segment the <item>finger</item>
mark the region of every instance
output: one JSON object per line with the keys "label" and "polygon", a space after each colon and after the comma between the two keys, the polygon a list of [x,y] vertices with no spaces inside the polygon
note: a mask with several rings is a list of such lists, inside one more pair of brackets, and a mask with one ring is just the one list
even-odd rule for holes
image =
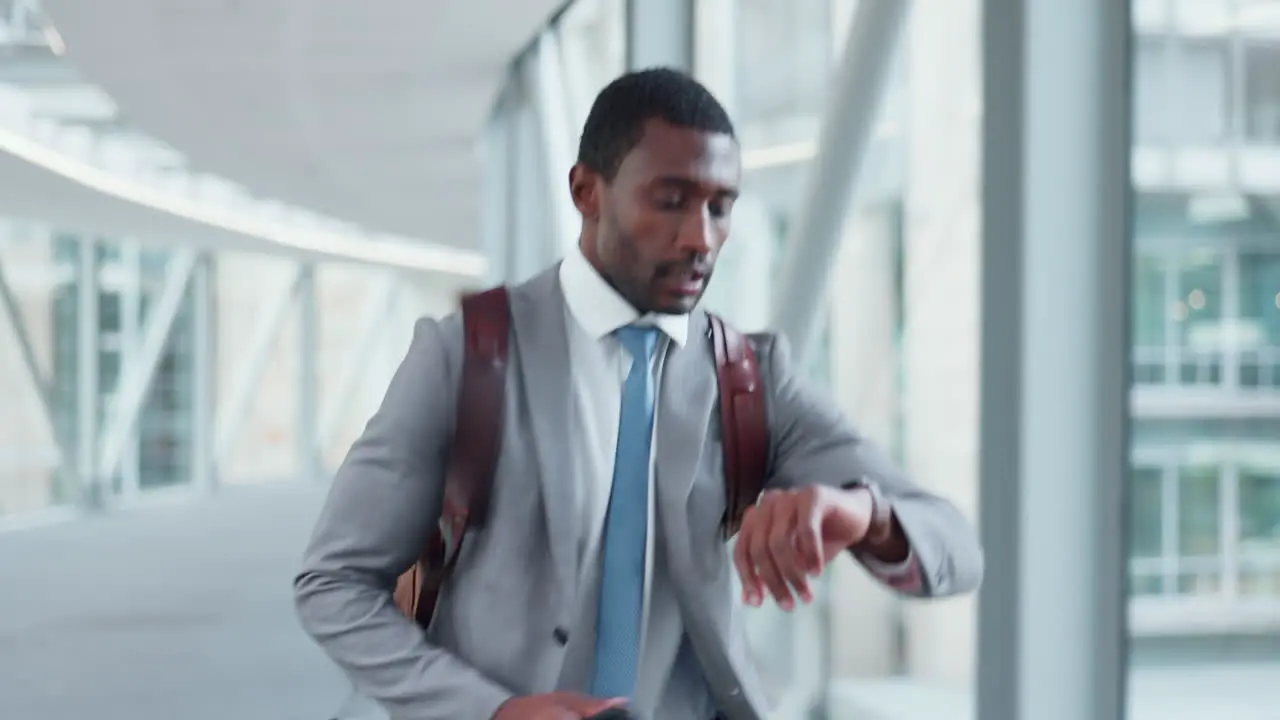
{"label": "finger", "polygon": [[822,574],[825,564],[821,531],[825,510],[818,492],[806,491],[802,499],[799,519],[795,533],[795,545],[800,564],[810,578]]}
{"label": "finger", "polygon": [[743,588],[744,602],[753,606],[759,606],[763,600],[763,584],[750,557],[751,538],[755,534],[758,524],[759,513],[758,506],[751,506],[745,511],[734,550],[734,563],[739,575]]}
{"label": "finger", "polygon": [[567,693],[567,697],[563,703],[565,707],[579,717],[584,718],[589,718],[610,709],[625,706],[627,702],[626,698],[618,698],[604,699]]}
{"label": "finger", "polygon": [[762,522],[763,526],[752,535],[750,547],[750,559],[768,591],[783,609],[790,609],[795,606],[792,594],[773,556],[771,546],[774,541],[774,530],[780,522],[778,517],[781,512],[785,512],[785,501],[783,497],[774,495],[761,504]]}
{"label": "finger", "polygon": [[[802,521],[803,505],[799,496],[790,493],[777,503],[770,535],[769,548],[774,564],[789,590],[793,589],[803,602],[811,601],[812,595],[808,582],[806,568],[802,565],[796,544],[796,531]],[[786,609],[790,609],[789,599],[779,603]]]}

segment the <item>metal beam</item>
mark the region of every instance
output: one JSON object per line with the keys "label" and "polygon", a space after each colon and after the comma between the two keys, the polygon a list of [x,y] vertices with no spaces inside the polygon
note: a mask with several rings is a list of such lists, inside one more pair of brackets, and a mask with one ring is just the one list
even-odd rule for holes
{"label": "metal beam", "polygon": [[860,0],[854,12],[822,126],[803,205],[787,243],[771,324],[789,338],[801,365],[816,334],[835,257],[841,243],[847,211],[852,206],[856,184],[872,135],[904,22],[911,4],[909,0]]}
{"label": "metal beam", "polygon": [[77,240],[78,248],[76,269],[77,277],[77,293],[75,361],[76,373],[75,431],[78,490],[81,502],[90,509],[99,509],[105,504],[111,490],[107,484],[110,478],[103,478],[97,473],[99,414],[101,410],[101,391],[99,386],[101,335],[99,308],[100,284],[98,256],[98,244],[92,239],[81,236]]}
{"label": "metal beam", "polygon": [[370,367],[369,349],[375,346],[393,317],[399,286],[398,276],[387,272],[369,299],[362,317],[358,335],[353,343],[330,400],[321,416],[316,446],[322,449],[328,447],[340,425],[351,410],[352,400],[361,380],[367,380]]}
{"label": "metal beam", "polygon": [[199,256],[191,281],[193,347],[192,352],[192,451],[193,487],[211,491],[216,481],[213,424],[214,420],[214,405],[213,396],[216,373],[214,314],[214,275],[213,260],[209,254],[204,253]]}
{"label": "metal beam", "polygon": [[1125,716],[1127,665],[1127,465],[1129,368],[1130,168],[1130,4],[1113,0],[983,0],[983,118],[981,362],[980,367],[980,526],[989,569],[979,601],[977,716],[986,720],[1119,720]]}
{"label": "metal beam", "polygon": [[306,263],[301,269],[298,293],[298,313],[299,330],[297,350],[297,380],[296,405],[298,470],[302,481],[317,481],[323,477],[323,465],[318,444],[319,368],[319,325],[315,265]]}
{"label": "metal beam", "polygon": [[153,379],[161,360],[176,318],[186,297],[189,284],[197,263],[197,255],[188,251],[174,254],[167,263],[164,282],[160,295],[149,313],[136,361],[132,367],[124,368],[118,388],[114,410],[103,428],[96,482],[108,483],[119,467],[127,445],[133,437],[135,428]]}
{"label": "metal beam", "polygon": [[286,284],[273,296],[268,297],[265,308],[258,317],[258,322],[250,335],[241,364],[233,380],[226,404],[216,415],[214,439],[214,465],[218,474],[228,464],[250,412],[251,404],[272,350],[301,286],[302,273],[300,265],[293,268]]}

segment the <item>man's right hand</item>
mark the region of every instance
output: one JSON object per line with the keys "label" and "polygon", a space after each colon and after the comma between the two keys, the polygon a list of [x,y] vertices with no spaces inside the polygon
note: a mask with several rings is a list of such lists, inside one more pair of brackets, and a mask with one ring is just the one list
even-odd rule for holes
{"label": "man's right hand", "polygon": [[558,692],[546,694],[512,698],[501,705],[492,720],[579,720],[592,717],[609,709],[625,706],[626,700],[621,698],[609,699],[601,699],[568,692]]}

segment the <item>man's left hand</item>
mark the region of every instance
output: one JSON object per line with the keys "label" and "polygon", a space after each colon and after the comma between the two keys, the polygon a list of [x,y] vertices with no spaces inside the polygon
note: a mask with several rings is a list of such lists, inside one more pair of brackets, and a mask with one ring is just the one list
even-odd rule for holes
{"label": "man's left hand", "polygon": [[793,609],[797,595],[802,602],[808,603],[814,598],[809,580],[820,575],[828,563],[843,551],[858,543],[866,536],[871,520],[873,500],[869,493],[862,490],[845,490],[815,485],[789,490],[769,490],[744,515],[734,555],[735,564],[742,580],[745,603],[759,607],[767,591],[785,611]]}

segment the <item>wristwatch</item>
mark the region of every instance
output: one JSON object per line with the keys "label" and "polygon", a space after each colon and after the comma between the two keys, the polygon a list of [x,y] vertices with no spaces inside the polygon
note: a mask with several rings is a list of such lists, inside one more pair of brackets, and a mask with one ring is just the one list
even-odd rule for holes
{"label": "wristwatch", "polygon": [[891,503],[884,496],[876,482],[867,476],[863,476],[842,486],[847,490],[865,490],[870,494],[872,504],[870,523],[866,534],[863,539],[855,545],[854,550],[877,546],[886,542],[891,538],[893,531],[893,512]]}

